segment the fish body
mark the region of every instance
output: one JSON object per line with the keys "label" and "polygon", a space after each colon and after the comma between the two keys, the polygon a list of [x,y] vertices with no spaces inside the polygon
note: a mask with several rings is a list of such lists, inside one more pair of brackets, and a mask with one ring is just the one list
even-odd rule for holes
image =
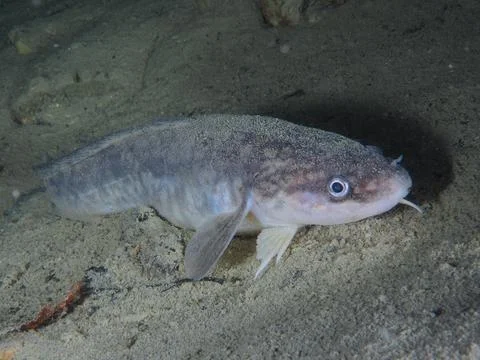
{"label": "fish body", "polygon": [[412,204],[403,199],[408,193],[412,183],[409,174],[395,161],[389,160],[374,149],[337,134],[294,124],[271,117],[239,115],[206,115],[189,118],[159,120],[149,125],[120,132],[81,149],[41,169],[40,173],[53,202],[64,215],[75,219],[112,213],[143,205],[154,207],[159,214],[177,226],[195,230],[195,234],[187,246],[185,256],[185,267],[188,278],[201,279],[212,270],[236,233],[260,231],[257,241],[257,258],[262,262],[256,276],[263,272],[272,258],[279,260],[299,228],[305,225],[327,225],[347,223],[385,212],[399,203]]}

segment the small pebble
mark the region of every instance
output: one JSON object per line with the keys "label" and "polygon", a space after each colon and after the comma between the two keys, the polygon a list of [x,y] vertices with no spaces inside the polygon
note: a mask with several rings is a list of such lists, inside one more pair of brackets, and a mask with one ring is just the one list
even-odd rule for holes
{"label": "small pebble", "polygon": [[284,54],[288,53],[290,50],[290,46],[288,44],[284,44],[280,46],[280,52]]}
{"label": "small pebble", "polygon": [[20,196],[21,194],[19,190],[18,189],[14,189],[12,192],[12,195],[15,200],[17,200]]}

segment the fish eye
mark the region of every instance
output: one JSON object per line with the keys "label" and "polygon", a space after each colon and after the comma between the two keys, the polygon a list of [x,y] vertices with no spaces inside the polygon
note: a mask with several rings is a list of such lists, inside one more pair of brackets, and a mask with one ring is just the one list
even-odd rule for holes
{"label": "fish eye", "polygon": [[342,198],[346,196],[349,192],[350,189],[349,184],[347,181],[341,178],[336,177],[332,179],[331,179],[328,185],[328,190],[331,195],[335,198]]}

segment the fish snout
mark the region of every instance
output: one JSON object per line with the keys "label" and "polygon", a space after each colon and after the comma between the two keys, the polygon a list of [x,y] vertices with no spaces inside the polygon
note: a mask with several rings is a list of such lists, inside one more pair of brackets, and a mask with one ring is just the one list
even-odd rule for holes
{"label": "fish snout", "polygon": [[395,166],[395,174],[392,181],[392,188],[397,190],[400,194],[404,194],[400,196],[402,198],[406,196],[410,192],[412,185],[412,180],[408,172],[404,168],[397,164]]}
{"label": "fish snout", "polygon": [[418,211],[418,212],[423,213],[422,209],[417,205],[410,201],[405,199],[405,198],[410,192],[412,185],[412,180],[408,172],[402,167],[397,163],[393,164],[396,168],[396,172],[393,181],[392,189],[397,189],[398,195],[398,203],[406,205],[411,207]]}

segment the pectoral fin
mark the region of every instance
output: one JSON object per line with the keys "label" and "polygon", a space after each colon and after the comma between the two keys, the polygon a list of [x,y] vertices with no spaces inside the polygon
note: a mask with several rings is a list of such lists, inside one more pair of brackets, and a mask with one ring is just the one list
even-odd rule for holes
{"label": "pectoral fin", "polygon": [[298,229],[297,226],[283,226],[281,227],[267,228],[261,231],[257,239],[257,259],[261,261],[261,263],[255,275],[255,279],[261,276],[267,267],[272,258],[276,256],[276,263],[278,263],[294,237]]}
{"label": "pectoral fin", "polygon": [[215,266],[217,262],[227,248],[238,228],[250,209],[251,205],[250,196],[246,196],[238,208],[231,212],[219,214],[205,222],[196,232],[186,247],[185,256],[185,266],[186,276],[194,280],[199,280],[208,274]]}

